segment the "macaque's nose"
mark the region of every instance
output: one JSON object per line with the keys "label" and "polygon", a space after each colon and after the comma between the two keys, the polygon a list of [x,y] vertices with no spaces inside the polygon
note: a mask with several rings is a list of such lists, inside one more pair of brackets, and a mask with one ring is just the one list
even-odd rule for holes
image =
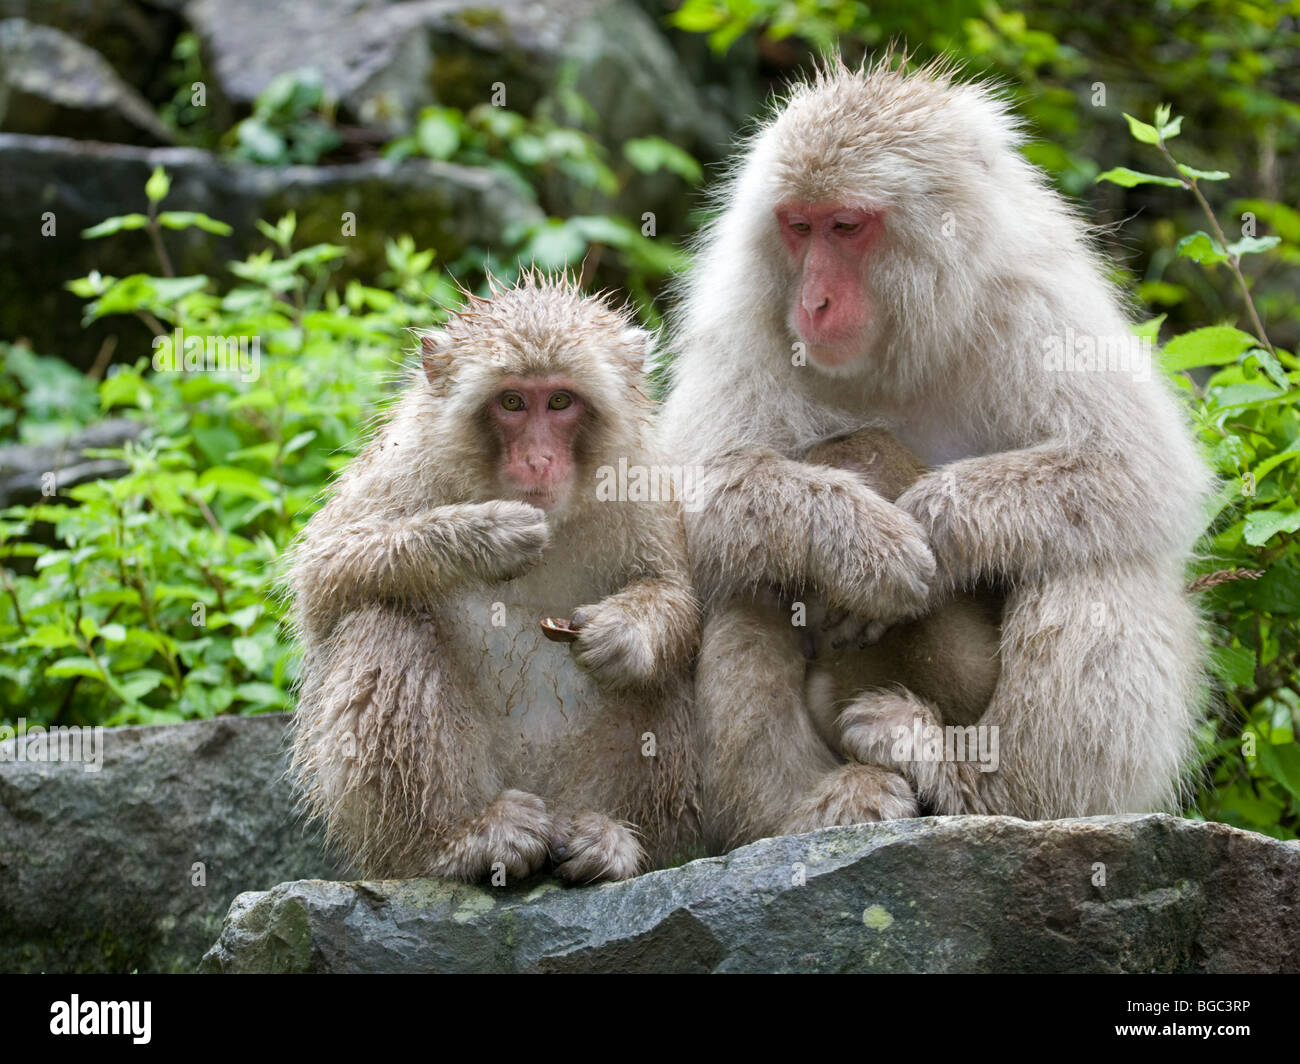
{"label": "macaque's nose", "polygon": [[804,296],[802,300],[803,308],[811,320],[816,323],[818,319],[826,314],[830,307],[830,299],[828,295],[812,296]]}
{"label": "macaque's nose", "polygon": [[542,453],[533,453],[526,456],[525,460],[531,472],[535,474],[541,474],[547,471],[553,462],[553,455]]}

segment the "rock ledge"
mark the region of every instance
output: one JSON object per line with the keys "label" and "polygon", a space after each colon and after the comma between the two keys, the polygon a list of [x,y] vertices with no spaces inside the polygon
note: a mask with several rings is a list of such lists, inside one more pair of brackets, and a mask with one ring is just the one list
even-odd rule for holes
{"label": "rock ledge", "polygon": [[1300,969],[1300,846],[1220,825],[1150,814],[1032,823],[1004,817],[931,818],[829,829],[807,835],[763,840],[730,853],[615,884],[580,889],[537,880],[506,888],[460,886],[429,880],[350,883],[304,880],[235,898],[219,940],[203,959],[200,971],[215,972],[1272,972]]}

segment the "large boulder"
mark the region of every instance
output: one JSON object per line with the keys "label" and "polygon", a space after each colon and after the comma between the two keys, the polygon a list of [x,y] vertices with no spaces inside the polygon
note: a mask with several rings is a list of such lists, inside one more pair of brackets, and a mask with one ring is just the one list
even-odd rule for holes
{"label": "large boulder", "polygon": [[102,55],[59,30],[17,18],[0,20],[0,131],[46,134],[141,144],[166,144],[174,139],[143,96],[121,79]]}
{"label": "large boulder", "polygon": [[[46,445],[12,445],[0,447],[0,509],[15,505],[29,505],[47,497],[45,489],[50,486],[55,489],[55,498],[74,486],[98,479],[120,477],[128,471],[126,463],[117,459],[96,457],[86,452],[121,447],[139,437],[143,429],[142,422],[124,418],[116,418],[99,422],[54,444]],[[45,477],[53,473],[53,484],[47,485]]]}
{"label": "large boulder", "polygon": [[730,854],[600,887],[566,888],[551,880],[496,889],[426,880],[351,883],[304,881],[239,896],[201,970],[213,972],[1274,972],[1300,969],[1300,843],[1287,843],[1217,824],[1154,815],[1029,822],[1000,817],[931,818],[864,825],[759,841]]}
{"label": "large boulder", "polygon": [[0,0],[0,18],[20,17],[38,25],[54,27],[104,56],[126,82],[151,99],[170,93],[166,70],[173,44],[182,27],[179,11],[185,0]]}
{"label": "large boulder", "polygon": [[[291,209],[297,212],[299,246],[327,241],[348,247],[348,269],[371,281],[385,268],[384,242],[408,232],[420,248],[434,248],[443,264],[454,262],[470,247],[498,247],[504,231],[540,221],[541,210],[519,195],[513,183],[491,171],[415,158],[400,163],[379,159],[326,168],[295,166],[275,168],[222,160],[208,152],[186,148],[140,148],[16,134],[0,134],[0,290],[0,337],[25,337],[34,350],[88,366],[108,334],[122,335],[117,358],[128,361],[150,351],[150,336],[144,326],[123,318],[81,328],[82,301],[63,288],[67,281],[95,270],[113,276],[160,272],[148,239],[141,231],[88,242],[79,233],[107,217],[146,209],[144,185],[154,166],[164,166],[173,180],[164,209],[201,211],[233,226],[233,235],[222,239],[197,229],[163,234],[177,273],[223,275],[228,262],[266,244],[254,225],[259,217],[273,221]],[[356,234],[341,236],[344,211],[356,214]],[[54,214],[55,235],[42,235],[45,212]]]}
{"label": "large boulder", "polygon": [[349,117],[392,133],[408,130],[422,106],[434,103],[467,107],[490,100],[495,83],[506,86],[506,105],[525,112],[555,82],[560,70],[623,140],[656,132],[691,150],[723,145],[730,125],[706,108],[654,20],[632,0],[500,0],[487,6],[479,0],[290,0],[270,5],[261,0],[191,0],[184,10],[198,35],[221,96],[236,107],[249,107],[275,76],[312,68]]}
{"label": "large boulder", "polygon": [[[107,729],[102,732],[102,767],[88,771],[86,761],[35,759],[54,744],[33,734],[0,742],[0,972],[190,972],[218,933],[232,897],[254,885],[269,886],[291,877],[343,874],[344,869],[325,854],[319,838],[295,816],[295,797],[285,777],[285,714],[247,718],[228,717],[181,725]],[[93,744],[81,747],[84,760],[93,752]]]}

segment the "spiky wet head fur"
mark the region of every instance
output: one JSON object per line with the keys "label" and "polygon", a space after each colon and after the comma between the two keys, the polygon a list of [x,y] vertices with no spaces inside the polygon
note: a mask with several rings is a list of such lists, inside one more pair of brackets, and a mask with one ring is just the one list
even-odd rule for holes
{"label": "spiky wet head fur", "polygon": [[[644,393],[642,366],[650,350],[651,336],[635,325],[627,311],[613,308],[601,295],[584,295],[567,275],[551,278],[530,269],[513,288],[494,282],[488,297],[466,293],[466,305],[452,313],[444,326],[420,334],[420,370],[412,375],[411,390],[395,412],[389,437],[399,438],[419,452],[385,456],[400,462],[423,463],[411,473],[429,481],[427,490],[443,501],[481,501],[491,497],[496,443],[487,427],[485,411],[503,380],[509,377],[560,377],[574,381],[590,413],[580,442],[582,466],[571,506],[554,517],[566,519],[582,509],[583,496],[590,496],[595,468],[625,459],[639,461],[649,446],[651,402]],[[425,491],[407,497],[431,498]],[[383,447],[382,437],[371,446]]]}

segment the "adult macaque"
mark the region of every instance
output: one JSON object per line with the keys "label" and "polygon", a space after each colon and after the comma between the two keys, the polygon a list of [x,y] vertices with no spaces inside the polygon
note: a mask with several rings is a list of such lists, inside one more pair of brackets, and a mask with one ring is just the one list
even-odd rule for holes
{"label": "adult macaque", "polygon": [[478,298],[421,341],[422,364],[387,423],[342,476],[329,503],[313,517],[292,554],[296,625],[305,646],[293,760],[314,811],[325,817],[330,834],[368,877],[430,875],[473,881],[502,870],[513,880],[548,866],[571,881],[624,878],[689,849],[698,823],[697,768],[689,738],[690,664],[698,642],[698,606],[689,583],[680,518],[675,502],[596,501],[597,472],[624,459],[631,465],[658,466],[641,368],[650,338],[623,315],[566,283],[529,275],[520,286]]}
{"label": "adult macaque", "polygon": [[[808,754],[811,730],[788,655],[759,652],[762,634],[736,598],[774,584],[793,599],[807,589],[862,619],[890,624],[920,615],[954,591],[985,583],[1005,588],[999,681],[980,724],[999,728],[1000,770],[944,761],[941,813],[990,812],[1037,818],[1158,809],[1175,803],[1198,717],[1201,641],[1183,585],[1184,562],[1198,532],[1209,478],[1177,405],[1152,368],[1075,214],[1020,154],[1016,120],[984,86],[957,83],[942,67],[906,76],[889,59],[866,71],[831,66],[797,89],[754,138],[701,245],[676,332],[674,378],[662,426],[681,458],[704,468],[686,531],[697,581],[709,607],[696,690],[716,810],[715,844],[739,842],[787,823],[779,811],[799,810],[801,826],[878,817],[897,804],[894,778],[874,778]],[[865,424],[884,427],[932,469],[892,504],[847,472],[798,460],[815,441]],[[887,741],[897,727],[934,717],[914,700],[888,700],[846,716],[842,745],[860,759],[890,762]]]}

